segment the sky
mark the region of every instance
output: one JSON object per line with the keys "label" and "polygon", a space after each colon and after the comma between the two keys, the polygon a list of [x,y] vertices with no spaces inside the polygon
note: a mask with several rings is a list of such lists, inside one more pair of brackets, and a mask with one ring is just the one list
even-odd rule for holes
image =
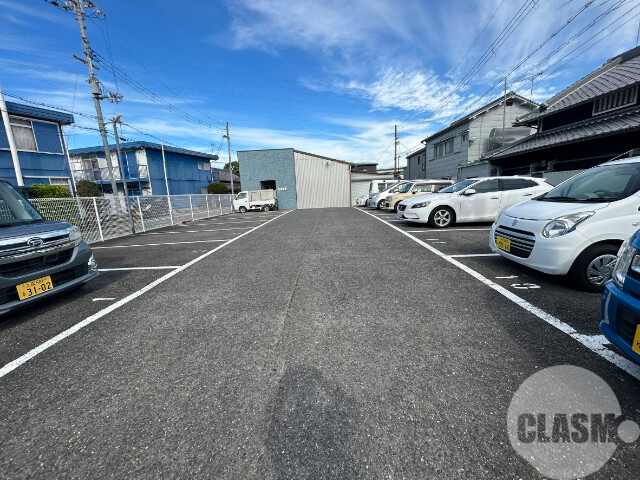
{"label": "sky", "polygon": [[[105,120],[123,114],[120,136],[128,140],[164,141],[169,144],[219,155],[222,163],[228,159],[224,128],[229,123],[233,159],[237,150],[291,148],[352,162],[377,162],[380,168],[393,166],[394,125],[398,126],[400,165],[406,164],[406,154],[419,148],[421,140],[503,94],[505,75],[509,89],[541,103],[618,54],[637,46],[640,16],[640,0],[347,0],[237,0],[233,1],[95,0],[104,17],[87,9],[86,27],[103,90],[123,95],[121,103],[102,102]],[[0,82],[7,101],[33,102],[74,112],[75,125],[65,129],[69,148],[101,145],[85,65],[73,57],[84,56],[76,16],[43,0],[0,0]]]}

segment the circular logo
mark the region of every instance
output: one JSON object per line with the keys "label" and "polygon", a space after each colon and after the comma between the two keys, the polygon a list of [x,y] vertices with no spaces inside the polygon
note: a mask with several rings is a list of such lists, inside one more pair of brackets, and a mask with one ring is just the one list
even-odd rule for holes
{"label": "circular logo", "polygon": [[529,377],[517,390],[508,409],[507,426],[510,441],[516,452],[531,464],[543,476],[559,480],[581,478],[597,471],[610,459],[620,441],[634,442],[640,434],[640,429],[635,422],[623,419],[617,397],[605,381],[595,374],[583,368],[570,365],[563,365],[546,368]]}
{"label": "circular logo", "polygon": [[37,237],[33,237],[28,240],[27,243],[30,247],[37,247],[42,246],[44,242],[41,238]]}

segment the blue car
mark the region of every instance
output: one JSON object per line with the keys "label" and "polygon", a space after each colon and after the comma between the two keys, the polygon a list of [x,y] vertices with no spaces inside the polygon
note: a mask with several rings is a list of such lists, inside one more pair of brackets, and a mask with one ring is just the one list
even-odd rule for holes
{"label": "blue car", "polygon": [[640,364],[640,230],[623,243],[618,253],[618,259],[613,271],[612,279],[605,284],[602,300],[602,312],[599,327],[607,339],[634,361]]}

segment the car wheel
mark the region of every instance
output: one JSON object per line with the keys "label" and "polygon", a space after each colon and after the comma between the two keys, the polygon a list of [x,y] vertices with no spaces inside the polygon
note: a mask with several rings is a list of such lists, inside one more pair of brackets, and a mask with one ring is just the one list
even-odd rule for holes
{"label": "car wheel", "polygon": [[247,208],[243,206],[239,207],[238,211],[241,213],[245,213],[247,212]]}
{"label": "car wheel", "polygon": [[384,205],[384,201],[382,199],[377,205],[377,209],[382,209]]}
{"label": "car wheel", "polygon": [[452,209],[448,207],[438,207],[432,211],[429,217],[429,223],[432,227],[437,228],[447,228],[453,223],[454,219],[454,213]]}
{"label": "car wheel", "polygon": [[270,211],[270,207],[269,205],[265,205],[264,207],[263,205],[263,210],[264,212],[268,212]]}
{"label": "car wheel", "polygon": [[400,202],[396,202],[396,204],[394,204],[393,209],[392,209],[394,213],[397,213],[398,203]]}
{"label": "car wheel", "polygon": [[584,251],[575,261],[570,274],[577,287],[584,290],[592,292],[599,292],[603,289],[605,282],[610,279],[617,260],[618,247],[611,244],[599,244],[591,247]]}

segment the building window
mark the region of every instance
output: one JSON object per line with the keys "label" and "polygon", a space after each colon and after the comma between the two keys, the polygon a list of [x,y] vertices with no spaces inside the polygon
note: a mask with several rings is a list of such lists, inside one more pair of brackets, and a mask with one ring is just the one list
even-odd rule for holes
{"label": "building window", "polygon": [[604,96],[595,100],[593,110],[593,115],[596,115],[635,104],[637,100],[638,90],[638,85]]}
{"label": "building window", "polygon": [[434,146],[434,157],[436,158],[453,153],[454,140],[451,138],[439,144]]}
{"label": "building window", "polygon": [[467,141],[468,139],[468,131],[461,133],[461,143],[463,143]]}
{"label": "building window", "polygon": [[16,147],[19,150],[37,151],[37,147],[32,124],[29,120],[26,120],[10,117],[10,123]]}
{"label": "building window", "polygon": [[445,155],[447,155],[453,153],[453,138],[450,139],[444,142],[445,150]]}
{"label": "building window", "polygon": [[66,177],[53,177],[51,178],[50,179],[50,184],[53,185],[62,186],[66,188],[70,191],[71,191],[70,183],[70,179]]}
{"label": "building window", "polygon": [[203,170],[211,170],[210,163],[206,162],[198,162],[198,169]]}

